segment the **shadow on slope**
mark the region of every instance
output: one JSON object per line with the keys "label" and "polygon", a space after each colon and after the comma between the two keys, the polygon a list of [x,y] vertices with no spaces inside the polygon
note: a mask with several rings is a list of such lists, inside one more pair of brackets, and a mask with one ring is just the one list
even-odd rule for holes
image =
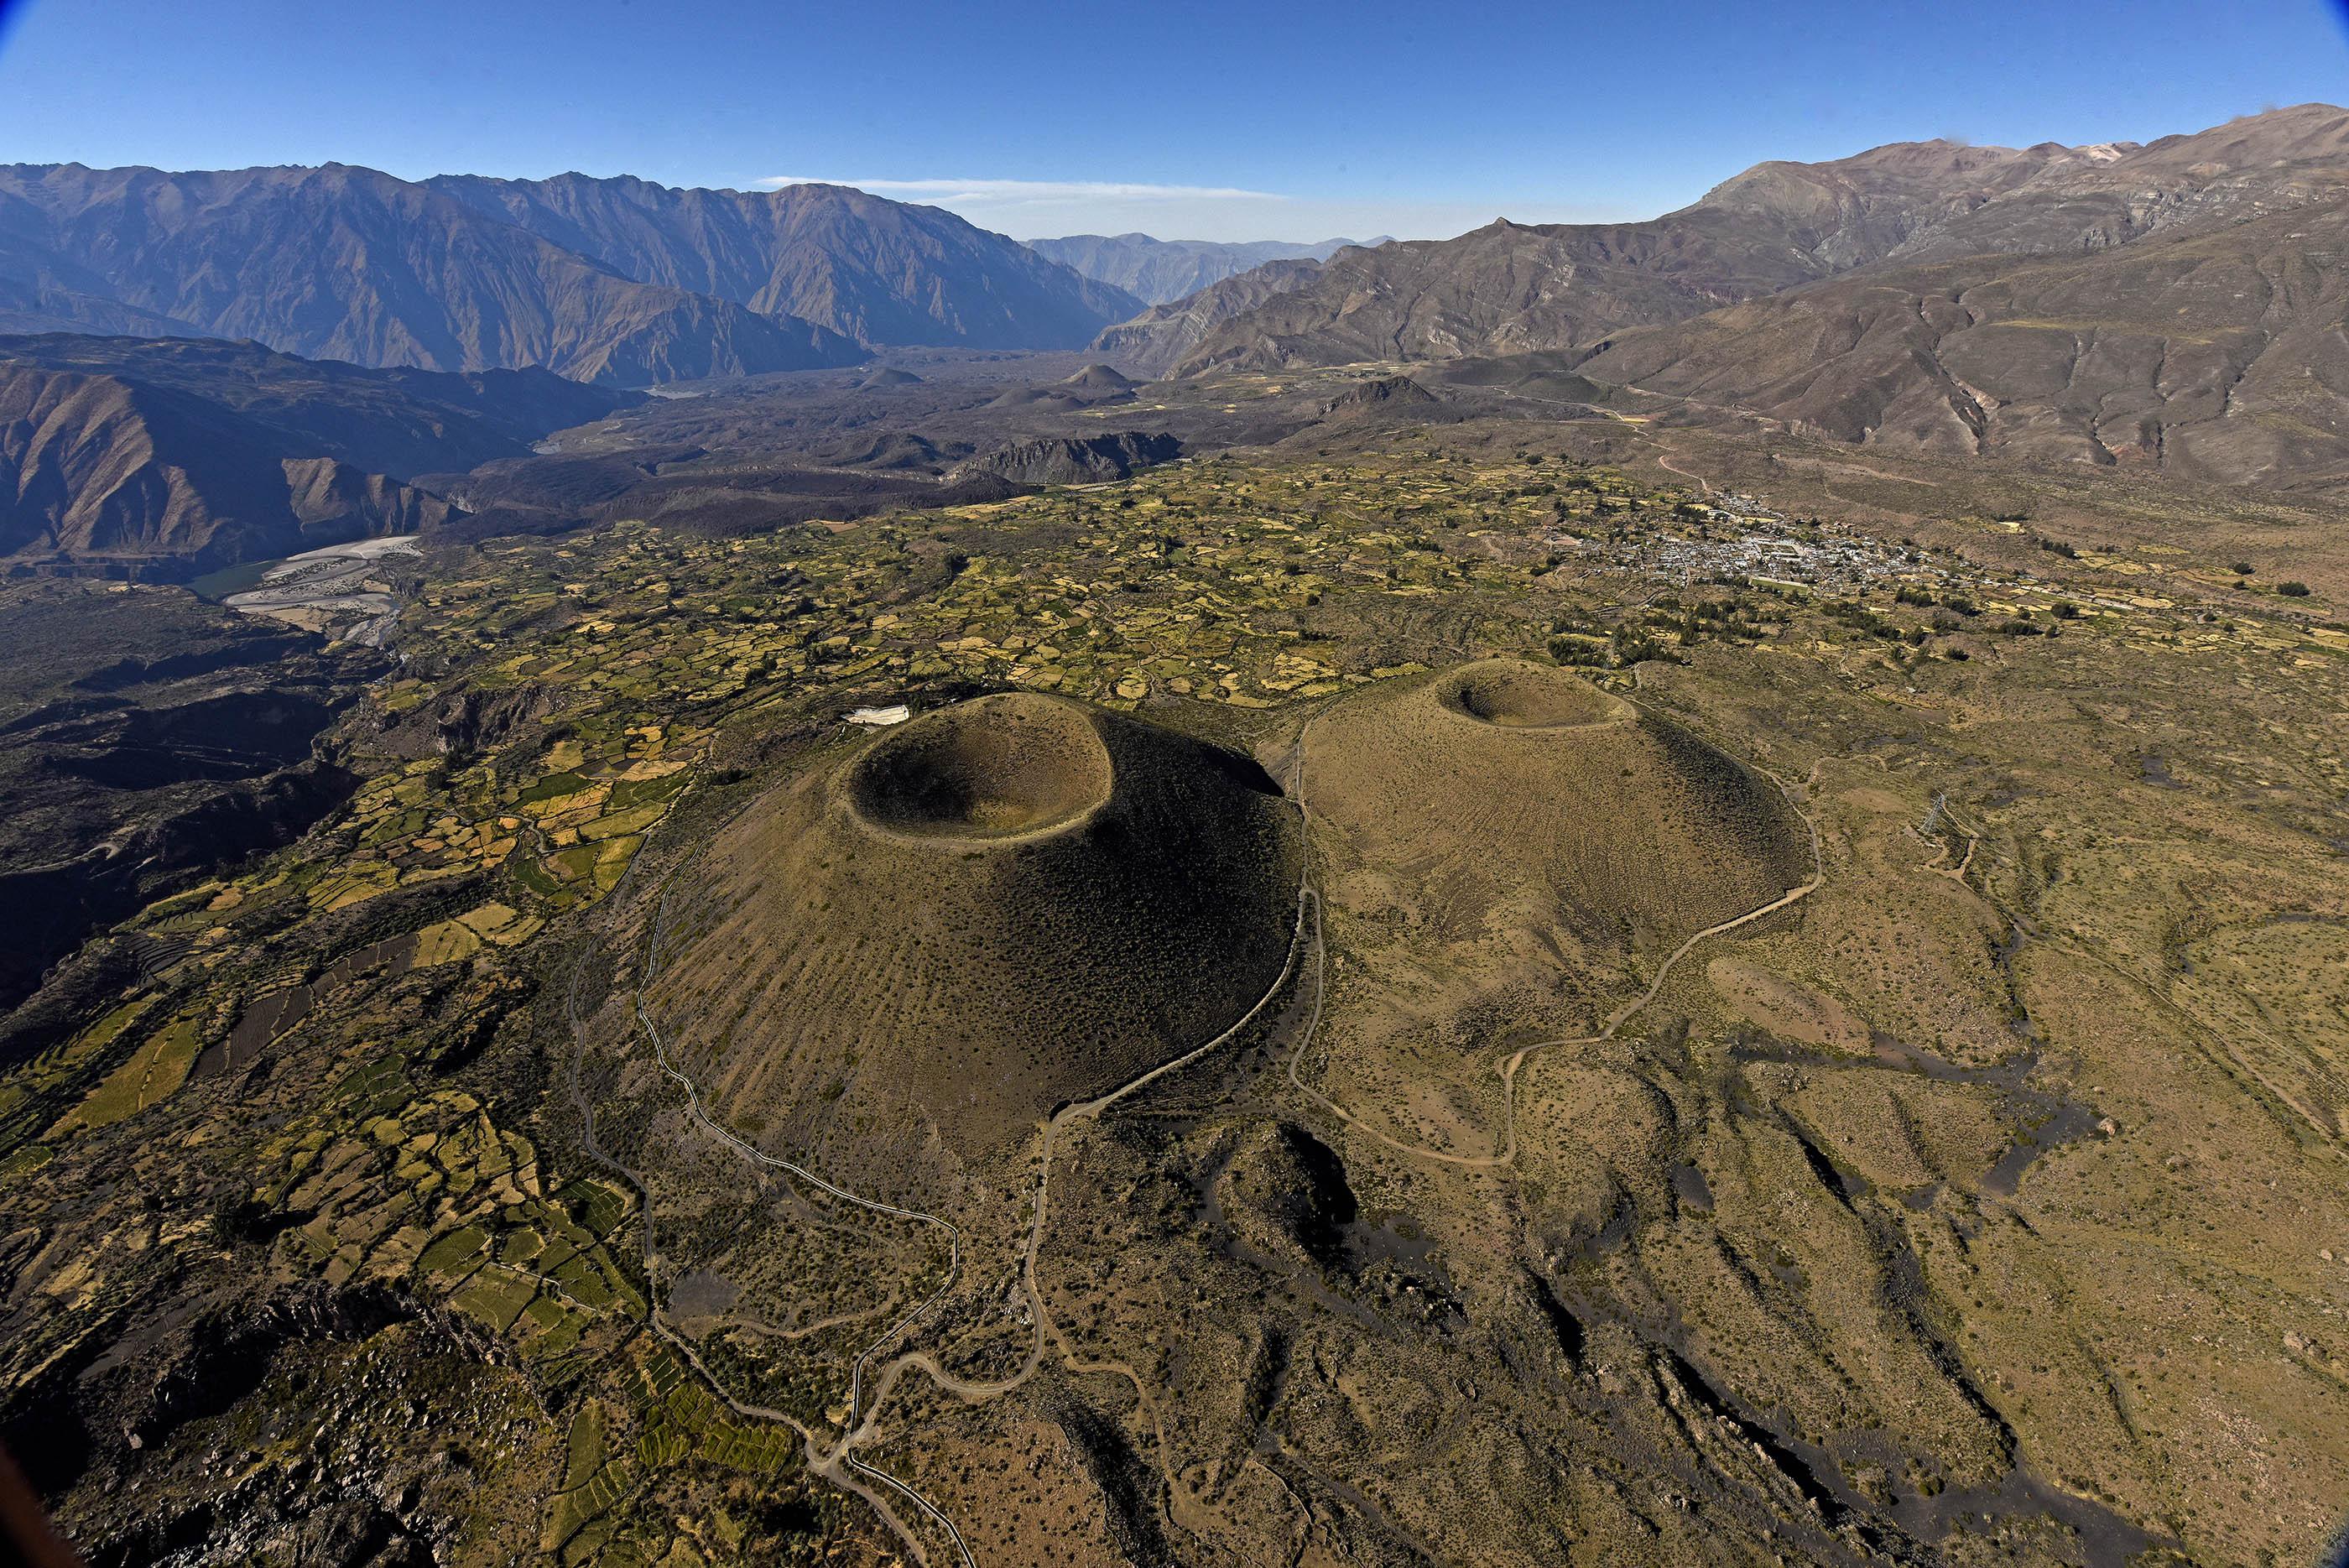
{"label": "shadow on slope", "polygon": [[801,1148],[876,1124],[938,1138],[966,1161],[1026,1134],[1057,1104],[1102,1092],[1221,1031],[1248,1008],[1281,971],[1291,932],[1299,846],[1293,815],[1269,779],[1250,761],[1133,719],[1030,693],[989,696],[915,720],[840,763],[782,784],[718,836],[680,900],[651,1005],[736,1125]]}

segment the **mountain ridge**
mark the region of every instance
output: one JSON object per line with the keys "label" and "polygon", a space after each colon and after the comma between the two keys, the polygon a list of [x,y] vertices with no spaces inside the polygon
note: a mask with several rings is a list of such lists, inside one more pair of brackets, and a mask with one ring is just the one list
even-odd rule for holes
{"label": "mountain ridge", "polygon": [[626,400],[537,370],[463,376],[302,360],[254,345],[200,339],[93,338],[52,335],[0,338],[0,556],[18,566],[177,576],[368,535],[423,531],[444,524],[458,510],[445,497],[407,483],[413,476],[524,452],[544,431],[600,417]]}
{"label": "mountain ridge", "polygon": [[1697,423],[1750,414],[1806,435],[1930,453],[2009,456],[2162,468],[2189,478],[2240,484],[2349,477],[2349,352],[2339,326],[2349,315],[2349,198],[2213,228],[2158,235],[2122,246],[2024,257],[1978,255],[1864,273],[1612,337],[1573,368],[1585,378],[1682,400],[1678,419]]}
{"label": "mountain ridge", "polygon": [[1025,240],[1026,246],[1085,275],[1126,290],[1150,306],[1174,303],[1225,278],[1273,261],[1301,260],[1322,261],[1348,247],[1372,248],[1390,242],[1392,236],[1382,235],[1362,241],[1337,237],[1306,244],[1277,241],[1222,242],[1162,239],[1136,231],[1114,235],[1085,234]]}
{"label": "mountain ridge", "polygon": [[1981,149],[1946,141],[1892,143],[1817,164],[1765,161],[1720,183],[1690,206],[1635,224],[1526,225],[1501,220],[1451,240],[1397,243],[1374,251],[1341,252],[1309,275],[1283,275],[1237,308],[1186,306],[1133,325],[1115,344],[1178,375],[1384,360],[1442,359],[1578,348],[1629,328],[1659,325],[1868,267],[1991,252],[2018,255],[2121,245],[2179,225],[2224,223],[2349,192],[2349,109],[2310,103],[2147,143]]}
{"label": "mountain ridge", "polygon": [[0,373],[0,417],[10,431],[0,450],[0,483],[15,493],[0,519],[0,549],[12,556],[119,566],[167,559],[193,572],[365,536],[415,532],[443,523],[454,508],[439,497],[320,454],[298,455],[201,399],[111,377],[18,366]]}
{"label": "mountain ridge", "polygon": [[802,186],[769,192],[677,190],[628,177],[531,182],[450,175],[415,182],[353,164],[184,171],[58,164],[0,165],[0,329],[251,338],[303,357],[456,372],[539,365],[577,380],[621,386],[854,365],[878,344],[1013,348],[1077,348],[1143,304],[941,209],[908,206],[840,187]]}
{"label": "mountain ridge", "polygon": [[1152,307],[1131,319],[1104,329],[1087,348],[1136,373],[1154,379],[1171,373],[1223,322],[1246,314],[1282,294],[1304,288],[1318,274],[1321,265],[1307,257],[1268,263],[1216,282],[1183,298]]}
{"label": "mountain ridge", "polygon": [[[627,279],[509,225],[491,223],[448,197],[368,168],[332,164],[175,174],[145,168],[95,170],[74,164],[0,166],[0,230],[8,235],[19,290],[29,261],[36,286],[70,273],[104,283],[113,304],[160,317],[194,335],[257,339],[286,353],[453,372],[538,364],[576,379],[625,385],[854,362],[855,346],[809,323],[771,320],[728,302]],[[71,314],[49,325],[87,330]]]}
{"label": "mountain ridge", "polygon": [[764,315],[804,319],[864,346],[960,346],[999,348],[1074,348],[1105,326],[1133,313],[1142,303],[941,208],[895,202],[847,186],[803,183],[765,192],[672,187],[630,176],[600,178],[567,172],[541,182],[442,174],[419,182],[482,213],[584,255],[626,277],[713,296]]}

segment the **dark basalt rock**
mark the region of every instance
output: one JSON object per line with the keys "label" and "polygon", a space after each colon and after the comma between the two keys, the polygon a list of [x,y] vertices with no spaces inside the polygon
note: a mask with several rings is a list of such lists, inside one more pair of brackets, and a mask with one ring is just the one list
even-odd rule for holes
{"label": "dark basalt rock", "polygon": [[1051,438],[1020,442],[964,463],[953,471],[949,480],[963,481],[989,477],[1028,484],[1098,483],[1125,478],[1139,469],[1173,461],[1183,454],[1182,441],[1168,433],[1127,431],[1086,438]]}

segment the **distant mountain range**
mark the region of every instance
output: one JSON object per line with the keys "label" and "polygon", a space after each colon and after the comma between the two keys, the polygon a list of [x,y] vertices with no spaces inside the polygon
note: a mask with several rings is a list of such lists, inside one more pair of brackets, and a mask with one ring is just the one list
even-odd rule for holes
{"label": "distant mountain range", "polygon": [[2158,467],[2186,477],[2228,483],[2341,482],[2349,472],[2349,110],[2306,105],[2136,148],[2093,149],[2084,164],[2056,164],[1892,246],[1883,260],[1845,276],[1685,320],[1613,334],[1576,367],[1583,377],[1682,399],[1666,417],[1700,422],[1759,418],[1812,435],[1940,452],[2012,455]]}
{"label": "distant mountain range", "polygon": [[800,186],[772,192],[678,191],[631,179],[523,182],[450,176],[419,183],[347,165],[188,173],[62,165],[0,166],[0,329],[248,337],[305,357],[452,371],[538,365],[575,379],[619,385],[852,364],[878,344],[1072,348],[1142,303],[938,209],[906,206],[838,187]]}
{"label": "distant mountain range", "polygon": [[[1900,142],[1826,163],[1762,162],[1679,211],[1641,223],[1486,226],[1445,242],[1232,245],[1081,235],[1023,245],[946,213],[821,184],[762,192],[674,189],[628,178],[404,180],[347,165],[181,174],[61,165],[0,167],[0,331],[250,339],[283,353],[353,364],[297,367],[251,345],[215,353],[12,345],[0,372],[0,555],[222,561],[317,535],[427,524],[440,499],[402,488],[415,472],[468,467],[581,415],[536,381],[491,387],[478,372],[525,366],[609,388],[851,364],[882,346],[1065,348],[1084,345],[1126,371],[1155,376],[1544,355],[1542,374],[1662,398],[1651,418],[1752,425],[1932,450],[2142,462],[2228,482],[2349,474],[2348,110],[2307,104],[2155,142],[2011,148]],[[477,375],[467,389],[366,379],[360,366]],[[1066,386],[1004,394],[1081,408],[1093,392]],[[256,383],[302,389],[255,401]]]}
{"label": "distant mountain range", "polygon": [[1029,248],[1086,276],[1126,291],[1152,306],[1178,301],[1225,278],[1270,262],[1302,259],[1321,262],[1348,246],[1373,247],[1388,243],[1390,235],[1362,241],[1337,238],[1309,244],[1272,241],[1237,243],[1161,240],[1139,232],[1112,236],[1085,234],[1025,241]]}
{"label": "distant mountain range", "polygon": [[1556,369],[1681,400],[1670,417],[1692,421],[1763,419],[1813,434],[1923,448],[2156,463],[2192,476],[2236,482],[2349,472],[2349,110],[2307,104],[2147,144],[1994,148],[1936,141],[1894,144],[1827,163],[1764,162],[1723,183],[1690,207],[1643,223],[1590,225],[1492,224],[1449,241],[1401,243],[1257,268],[1104,331],[1092,349],[1132,371],[1180,376],[1375,361],[1445,361],[1547,351]]}
{"label": "distant mountain range", "polygon": [[405,483],[419,473],[466,470],[496,458],[523,454],[545,431],[593,421],[639,396],[581,385],[538,369],[453,374],[303,360],[251,342],[58,336],[0,337],[0,559],[17,566],[66,562],[181,576],[361,537],[438,527],[455,509],[441,496]]}
{"label": "distant mountain range", "polygon": [[1190,375],[1206,370],[1471,357],[1585,347],[1628,327],[1656,325],[1872,267],[1981,254],[2033,254],[2114,249],[2151,234],[2309,204],[2349,192],[2349,112],[2313,104],[2143,146],[1977,148],[1940,141],[1894,144],[1827,163],[1764,162],[1724,182],[1689,208],[1641,223],[1529,226],[1502,220],[1449,241],[1401,243],[1338,254],[1318,267],[1282,263],[1260,279],[1245,273],[1214,286],[1227,301],[1185,301],[1181,309],[1115,327],[1095,348]]}
{"label": "distant mountain range", "polygon": [[1155,379],[1172,375],[1224,322],[1247,315],[1278,296],[1303,289],[1317,277],[1321,264],[1309,257],[1271,262],[1218,281],[1184,298],[1155,306],[1130,320],[1104,329],[1089,348],[1139,375]]}
{"label": "distant mountain range", "polygon": [[426,186],[633,279],[715,296],[768,317],[809,321],[865,347],[923,346],[1053,349],[1080,348],[1104,325],[1134,315],[1142,301],[940,208],[895,202],[838,185],[799,184],[767,192],[670,188],[627,177],[599,179],[569,173],[542,182],[442,175]]}

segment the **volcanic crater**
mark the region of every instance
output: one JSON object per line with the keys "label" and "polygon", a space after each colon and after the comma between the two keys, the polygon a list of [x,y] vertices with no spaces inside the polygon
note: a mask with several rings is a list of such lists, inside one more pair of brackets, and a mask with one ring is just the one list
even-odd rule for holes
{"label": "volcanic crater", "polygon": [[1009,837],[1068,827],[1089,816],[1109,800],[1114,781],[1110,755],[1097,730],[1082,711],[1055,700],[1014,693],[984,698],[924,718],[887,733],[850,769],[846,784],[852,809],[868,824],[899,834],[966,839]]}
{"label": "volcanic crater", "polygon": [[1100,1093],[1218,1033],[1248,1010],[1281,975],[1295,928],[1302,850],[1298,812],[1250,758],[1130,716],[1037,693],[1008,691],[925,714],[785,780],[722,829],[678,886],[670,956],[650,995],[722,1109],[804,1150],[844,1125],[894,1125],[903,1136],[968,1162],[1025,1135],[1055,1104]]}
{"label": "volcanic crater", "polygon": [[1555,729],[1587,727],[1620,721],[1634,713],[1629,705],[1569,671],[1517,659],[1495,659],[1471,664],[1444,677],[1436,687],[1437,702],[1454,713],[1501,728]]}

